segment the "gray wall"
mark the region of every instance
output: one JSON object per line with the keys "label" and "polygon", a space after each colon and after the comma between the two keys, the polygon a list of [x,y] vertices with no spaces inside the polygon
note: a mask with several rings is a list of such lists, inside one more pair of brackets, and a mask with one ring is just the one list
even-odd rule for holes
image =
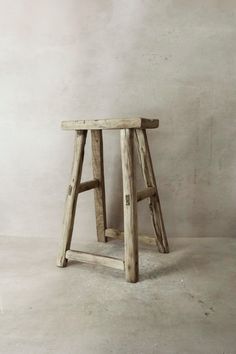
{"label": "gray wall", "polygon": [[[58,237],[60,232],[64,201],[68,183],[72,155],[73,133],[60,131],[60,121],[67,119],[146,116],[160,118],[160,129],[149,132],[150,140],[168,234],[172,236],[234,236],[236,223],[235,211],[236,199],[236,122],[235,118],[236,108],[235,92],[236,76],[236,12],[235,1],[203,0],[158,0],[96,0],[76,0],[46,1],[18,0],[6,2],[2,0],[0,6],[0,143],[1,169],[0,234],[39,237]],[[104,137],[106,150],[108,222],[109,226],[122,227],[121,179],[118,132],[107,132]],[[93,194],[89,192],[79,199],[78,219],[80,226],[75,227],[82,240],[89,240],[95,237]],[[152,232],[147,206],[143,201],[139,207],[140,229],[145,232]],[[83,179],[90,178],[90,141],[88,141],[84,175]]]}

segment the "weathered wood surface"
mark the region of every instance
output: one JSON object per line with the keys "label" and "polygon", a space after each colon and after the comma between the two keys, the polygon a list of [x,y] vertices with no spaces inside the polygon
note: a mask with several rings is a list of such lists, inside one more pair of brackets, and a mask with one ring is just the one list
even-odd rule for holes
{"label": "weathered wood surface", "polygon": [[137,206],[136,181],[135,177],[134,158],[133,148],[134,138],[134,129],[121,129],[121,149],[122,165],[123,187],[124,221],[124,236],[125,258],[125,268],[126,280],[129,282],[137,282],[139,277],[138,252]]}
{"label": "weathered wood surface", "polygon": [[[124,232],[117,229],[109,228],[105,230],[105,236],[108,238],[115,239],[124,240]],[[146,245],[156,245],[156,239],[154,236],[148,235],[139,234],[138,237],[138,241]]]}
{"label": "weathered wood surface", "polygon": [[64,267],[66,264],[66,260],[65,253],[70,247],[73,230],[76,206],[78,190],[81,178],[82,169],[84,154],[84,148],[86,140],[87,131],[77,131],[76,134],[74,148],[74,157],[72,165],[71,179],[66,200],[63,224],[62,238],[60,243],[57,261],[57,265],[60,267]]}
{"label": "weathered wood surface", "polygon": [[78,193],[82,193],[89,190],[96,188],[99,186],[99,181],[95,179],[94,180],[90,180],[85,182],[80,183],[78,190]]}
{"label": "weathered wood surface", "polygon": [[159,125],[159,120],[157,119],[135,118],[124,118],[122,119],[111,119],[91,120],[87,120],[67,121],[63,121],[62,124],[62,128],[66,130],[91,130],[96,129],[94,130],[109,129],[124,129],[137,128],[148,129],[157,128]]}
{"label": "weathered wood surface", "polygon": [[99,265],[101,265],[121,270],[124,270],[124,264],[123,260],[117,258],[105,256],[98,255],[90,253],[83,252],[79,251],[69,250],[66,253],[66,257],[68,260],[72,260],[82,262]]}
{"label": "weathered wood surface", "polygon": [[154,195],[155,195],[156,191],[156,188],[154,187],[149,187],[141,191],[137,192],[137,201],[142,201],[144,199],[149,198]]}
{"label": "weathered wood surface", "polygon": [[94,191],[95,208],[96,222],[97,234],[97,238],[99,242],[106,242],[105,234],[106,224],[106,210],[105,191],[104,172],[103,149],[103,138],[101,130],[91,130],[92,154],[92,159],[93,175],[95,179],[99,181],[99,185],[97,187]]}
{"label": "weathered wood surface", "polygon": [[157,245],[160,252],[165,253],[169,253],[169,248],[165,228],[161,208],[154,172],[147,138],[146,131],[142,129],[136,129],[135,132],[136,139],[139,156],[139,160],[142,168],[143,176],[145,181],[146,187],[156,187],[156,194],[150,197],[150,208],[152,217],[153,225],[156,237]]}

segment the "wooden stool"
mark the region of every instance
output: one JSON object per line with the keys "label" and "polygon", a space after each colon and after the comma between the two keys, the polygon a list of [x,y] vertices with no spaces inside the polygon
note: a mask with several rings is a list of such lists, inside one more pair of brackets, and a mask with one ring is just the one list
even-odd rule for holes
{"label": "wooden stool", "polygon": [[[82,262],[98,264],[118,269],[125,270],[126,280],[129,282],[137,282],[139,277],[138,256],[138,234],[137,211],[137,202],[146,198],[150,198],[150,207],[155,234],[156,245],[161,253],[169,253],[168,244],[161,209],[155,177],[146,133],[146,129],[151,128],[157,128],[159,124],[158,119],[131,118],[133,119],[120,119],[69,121],[62,122],[63,129],[76,131],[74,155],[71,178],[66,201],[62,237],[58,255],[57,264],[60,268],[66,266],[68,260],[74,260]],[[91,189],[95,189],[95,210],[96,216],[97,238],[99,242],[105,242],[110,238],[121,238],[124,234],[125,254],[124,261],[116,258],[103,256],[72,250],[70,249],[78,194]],[[114,229],[107,228],[105,198],[103,154],[103,144],[102,129],[120,129],[122,167],[123,181],[124,225],[124,233]],[[84,148],[88,129],[91,130],[92,146],[92,162],[94,179],[86,182],[81,183],[81,177],[84,153]],[[140,192],[136,192],[136,184],[134,168],[134,138],[135,138],[139,157],[146,188]]]}

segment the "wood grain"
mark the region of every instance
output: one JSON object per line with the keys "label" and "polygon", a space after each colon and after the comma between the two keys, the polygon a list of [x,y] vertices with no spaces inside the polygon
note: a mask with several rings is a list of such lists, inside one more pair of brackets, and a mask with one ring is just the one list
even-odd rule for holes
{"label": "wood grain", "polygon": [[72,165],[71,179],[66,199],[64,216],[63,225],[62,237],[59,249],[57,260],[57,266],[62,267],[66,266],[66,252],[70,247],[73,230],[76,206],[78,190],[80,182],[84,155],[84,148],[86,140],[87,131],[77,131],[76,134],[74,148],[74,157]]}
{"label": "wood grain", "polygon": [[99,242],[106,242],[105,234],[106,224],[106,210],[105,191],[104,172],[103,149],[103,138],[101,130],[91,130],[92,154],[92,159],[93,175],[95,179],[99,181],[98,187],[94,190],[95,210],[96,218],[97,238]]}
{"label": "wood grain", "polygon": [[156,188],[154,187],[147,187],[147,188],[141,191],[137,192],[137,201],[141,201],[147,198],[151,198],[150,197],[155,195],[156,191]]}
{"label": "wood grain", "polygon": [[137,210],[137,203],[136,184],[134,164],[133,144],[134,136],[134,129],[121,129],[121,149],[122,165],[123,187],[124,227],[124,235],[125,257],[125,268],[126,280],[129,282],[137,282],[139,277],[138,253]]}
{"label": "wood grain", "polygon": [[136,129],[135,132],[136,139],[139,156],[139,160],[141,165],[144,179],[146,187],[154,187],[156,190],[156,194],[150,197],[150,207],[153,225],[156,237],[157,245],[160,252],[165,253],[169,253],[169,248],[165,228],[162,214],[160,201],[157,188],[150,152],[147,138],[146,131],[142,129]]}
{"label": "wood grain", "polygon": [[68,260],[72,260],[82,262],[99,265],[101,265],[121,270],[124,270],[124,264],[123,260],[117,258],[105,256],[103,256],[95,254],[83,252],[79,251],[69,250],[66,253],[66,257]]}
{"label": "wood grain", "polygon": [[159,127],[159,119],[152,119],[140,118],[138,117],[136,118],[111,119],[90,120],[86,120],[64,121],[62,123],[62,128],[66,130],[81,130],[85,129],[86,130],[116,129],[127,129],[134,128],[151,129]]}
{"label": "wood grain", "polygon": [[87,181],[86,182],[80,183],[78,190],[78,192],[79,194],[84,192],[98,187],[99,185],[99,181],[95,179]]}
{"label": "wood grain", "polygon": [[[109,228],[105,230],[105,235],[107,238],[114,239],[124,240],[124,232],[117,229]],[[138,237],[138,242],[140,242],[146,245],[156,245],[156,238],[153,236],[149,235],[139,234]]]}

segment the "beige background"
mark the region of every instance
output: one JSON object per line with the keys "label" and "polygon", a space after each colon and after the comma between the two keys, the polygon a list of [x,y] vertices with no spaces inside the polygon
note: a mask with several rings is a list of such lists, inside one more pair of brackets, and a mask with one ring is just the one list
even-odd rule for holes
{"label": "beige background", "polygon": [[[39,237],[58,237],[60,233],[65,195],[68,183],[72,155],[73,133],[60,131],[60,121],[67,119],[146,116],[160,118],[160,129],[148,132],[157,175],[168,236],[234,236],[236,223],[235,211],[236,199],[236,122],[235,118],[236,108],[235,92],[236,78],[236,10],[235,1],[203,0],[198,1],[188,0],[115,0],[50,0],[24,0],[6,1],[0,0],[0,152],[1,157],[0,234]],[[122,227],[120,152],[118,132],[109,132],[104,135],[106,149],[108,226]],[[78,218],[80,226],[75,228],[82,240],[89,240],[95,237],[92,191],[79,198]],[[139,205],[140,230],[147,232],[152,231],[147,205],[143,202]],[[83,180],[90,177],[90,140],[88,141]]]}

